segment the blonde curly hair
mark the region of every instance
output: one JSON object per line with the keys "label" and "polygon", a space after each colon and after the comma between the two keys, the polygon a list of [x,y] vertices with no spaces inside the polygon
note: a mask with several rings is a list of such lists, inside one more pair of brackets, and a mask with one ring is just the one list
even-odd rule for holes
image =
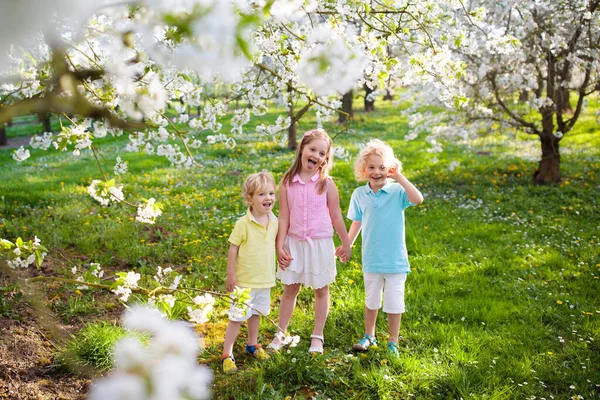
{"label": "blonde curly hair", "polygon": [[396,159],[392,148],[384,142],[378,139],[371,139],[364,148],[362,148],[354,165],[354,173],[357,180],[362,181],[368,180],[365,173],[367,158],[371,155],[376,155],[382,157],[384,163],[387,167],[391,167],[397,164],[400,171],[402,169],[400,161]]}

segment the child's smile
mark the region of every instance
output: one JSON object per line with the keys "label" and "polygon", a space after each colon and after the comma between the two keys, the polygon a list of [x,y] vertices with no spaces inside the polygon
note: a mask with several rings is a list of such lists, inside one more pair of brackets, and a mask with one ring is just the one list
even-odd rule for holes
{"label": "child's smile", "polygon": [[364,174],[368,178],[371,189],[376,192],[386,184],[390,168],[385,165],[382,157],[377,155],[372,154],[367,157],[366,162]]}
{"label": "child's smile", "polygon": [[274,187],[270,186],[270,187],[262,189],[253,194],[249,201],[253,214],[265,215],[272,211],[275,203],[275,191]]}

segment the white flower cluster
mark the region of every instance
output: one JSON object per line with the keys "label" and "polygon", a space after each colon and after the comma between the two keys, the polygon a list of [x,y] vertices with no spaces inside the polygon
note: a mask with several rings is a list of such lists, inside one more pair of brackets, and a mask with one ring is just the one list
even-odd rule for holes
{"label": "white flower cluster", "polygon": [[89,148],[92,144],[92,136],[89,130],[91,126],[92,122],[90,119],[85,119],[79,122],[74,122],[73,126],[63,127],[60,133],[56,136],[56,140],[52,142],[52,143],[57,150],[66,151],[68,150],[69,145],[73,145],[74,148],[72,152],[73,156],[79,156],[82,149]]}
{"label": "white flower cluster", "polygon": [[106,181],[93,180],[88,188],[88,192],[90,196],[99,202],[103,205],[107,205],[111,202],[120,202],[124,200],[124,195],[122,191],[123,185],[116,185],[114,179]]}
{"label": "white flower cluster", "polygon": [[248,306],[252,307],[252,304],[246,302],[250,299],[250,289],[245,289],[237,287],[230,294],[232,301],[231,306],[227,312],[229,319],[239,319],[247,314]]}
{"label": "white flower cluster", "polygon": [[52,141],[53,135],[51,132],[45,132],[42,136],[34,135],[30,140],[30,146],[35,149],[39,149],[46,150],[52,145]]}
{"label": "white flower cluster", "polygon": [[274,125],[268,125],[262,124],[256,127],[256,132],[263,135],[268,135],[272,136],[276,139],[277,135],[287,130],[291,122],[291,118],[289,116],[287,117],[279,116],[276,121]]}
{"label": "white flower cluster", "polygon": [[[71,272],[77,282],[90,282],[99,283],[103,276],[104,276],[104,272],[101,267],[99,263],[90,263],[88,271],[85,272],[81,275],[77,275],[78,270],[75,265],[71,270]],[[89,289],[89,286],[85,285],[80,285],[76,288],[80,290],[85,290]]]}
{"label": "white flower cluster", "polygon": [[325,96],[346,93],[356,86],[358,80],[362,75],[366,59],[359,46],[353,46],[348,42],[356,40],[356,34],[350,28],[345,32],[335,32],[328,24],[322,24],[313,30],[307,40],[308,46],[304,51],[296,68],[296,72],[302,81],[308,85],[313,92],[320,96]]}
{"label": "white flower cluster", "polygon": [[26,242],[19,237],[14,243],[8,240],[0,238],[0,257],[5,258],[8,265],[11,269],[23,268],[27,268],[31,265],[35,264],[39,267],[47,253],[47,249],[41,245],[41,241],[35,236],[34,240]]}
{"label": "white flower cluster", "polygon": [[120,272],[116,273],[116,278],[115,283],[118,287],[116,289],[112,290],[119,298],[122,302],[127,302],[132,292],[132,289],[138,288],[138,284],[137,284],[141,277],[141,275],[132,271],[126,272]]}
{"label": "white flower cluster", "polygon": [[119,341],[115,347],[115,368],[109,376],[96,381],[92,384],[89,396],[90,400],[123,399],[152,400],[165,399],[173,400],[195,399],[205,399],[210,397],[210,386],[212,382],[212,373],[208,368],[198,365],[197,356],[200,349],[199,339],[189,325],[182,322],[168,320],[156,309],[135,306],[125,312],[123,320],[125,328],[152,335],[146,347],[137,337],[128,337]]}
{"label": "white flower cluster", "polygon": [[117,175],[122,175],[127,173],[128,169],[128,167],[127,162],[122,160],[120,156],[119,155],[116,159],[116,163],[113,170],[116,176]]}
{"label": "white flower cluster", "polygon": [[29,158],[30,156],[30,152],[22,146],[20,147],[14,151],[12,156],[14,160],[18,162],[22,162]]}
{"label": "white flower cluster", "polygon": [[284,346],[293,347],[291,348],[296,347],[300,340],[300,338],[298,335],[290,336],[289,335],[284,337],[283,342],[282,342]]}
{"label": "white flower cluster", "polygon": [[196,296],[193,300],[194,306],[187,306],[189,320],[197,324],[202,324],[208,322],[209,318],[212,313],[214,308],[215,300],[212,295],[208,293],[200,296]]}
{"label": "white flower cluster", "polygon": [[339,158],[343,160],[347,161],[350,156],[348,150],[341,146],[335,146],[331,149],[333,150],[334,157]]}
{"label": "white flower cluster", "polygon": [[211,144],[210,145],[218,143],[224,143],[228,148],[232,149],[236,146],[236,142],[235,139],[224,134],[220,134],[216,135],[211,135],[206,137],[207,144]]}
{"label": "white flower cluster", "polygon": [[156,202],[154,198],[149,198],[145,204],[141,204],[138,206],[137,213],[135,220],[142,223],[153,224],[156,222],[156,218],[162,215],[162,206]]}

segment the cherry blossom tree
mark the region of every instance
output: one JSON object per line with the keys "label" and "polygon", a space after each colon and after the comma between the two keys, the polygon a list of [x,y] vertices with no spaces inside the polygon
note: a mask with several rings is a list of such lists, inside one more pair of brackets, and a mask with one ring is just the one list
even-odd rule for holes
{"label": "cherry blossom tree", "polygon": [[[465,30],[454,38],[453,50],[464,59],[465,73],[462,80],[465,97],[470,99],[463,104],[462,112],[435,129],[431,141],[440,136],[468,137],[482,132],[512,134],[518,131],[537,136],[540,140],[541,156],[533,181],[541,184],[560,181],[560,141],[572,130],[586,105],[586,97],[598,92],[600,88],[600,19],[599,0],[560,1],[554,0],[527,2],[506,0],[498,2],[482,1],[469,2],[465,14],[456,14]],[[574,104],[571,110],[570,101]]]}

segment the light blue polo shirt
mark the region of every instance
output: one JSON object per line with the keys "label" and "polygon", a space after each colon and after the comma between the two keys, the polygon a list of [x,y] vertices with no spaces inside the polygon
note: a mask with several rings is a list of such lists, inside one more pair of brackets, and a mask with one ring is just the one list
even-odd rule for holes
{"label": "light blue polo shirt", "polygon": [[405,232],[404,211],[407,207],[416,205],[408,201],[408,196],[404,188],[400,184],[389,181],[376,193],[373,192],[368,183],[364,186],[355,189],[352,195],[347,217],[354,221],[360,221],[362,225],[362,272],[377,273],[408,273],[410,269],[405,240]]}

